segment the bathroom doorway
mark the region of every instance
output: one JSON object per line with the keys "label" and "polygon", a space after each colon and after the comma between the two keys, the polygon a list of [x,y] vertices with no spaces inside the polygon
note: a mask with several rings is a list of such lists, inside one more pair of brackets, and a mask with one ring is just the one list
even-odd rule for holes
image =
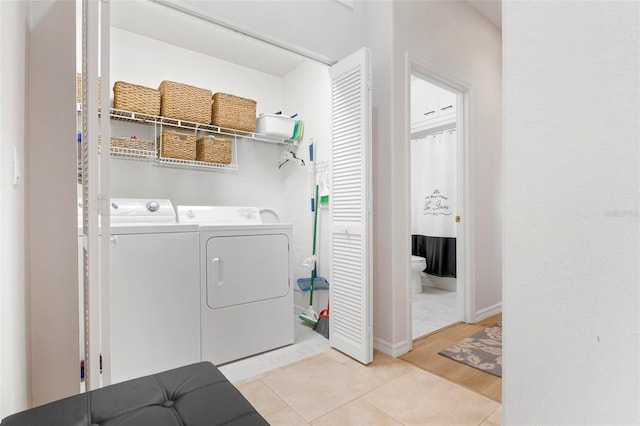
{"label": "bathroom doorway", "polygon": [[410,71],[410,118],[408,143],[409,193],[410,245],[411,270],[409,288],[409,303],[411,334],[413,340],[469,318],[467,298],[469,293],[465,279],[464,233],[466,218],[464,214],[466,202],[465,129],[463,113],[466,99],[464,86],[444,80],[427,69],[421,69],[412,64]]}

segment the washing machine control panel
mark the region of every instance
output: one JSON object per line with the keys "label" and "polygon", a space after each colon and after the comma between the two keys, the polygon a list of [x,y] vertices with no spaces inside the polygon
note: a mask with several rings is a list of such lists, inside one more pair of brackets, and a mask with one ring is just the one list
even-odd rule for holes
{"label": "washing machine control panel", "polygon": [[146,199],[124,198],[112,198],[110,212],[111,222],[122,223],[176,223],[176,218],[175,211],[169,199]]}
{"label": "washing machine control panel", "polygon": [[260,213],[260,209],[256,207],[220,206],[177,206],[178,218],[178,222],[183,223],[214,224],[229,225],[234,224],[243,225],[262,224]]}

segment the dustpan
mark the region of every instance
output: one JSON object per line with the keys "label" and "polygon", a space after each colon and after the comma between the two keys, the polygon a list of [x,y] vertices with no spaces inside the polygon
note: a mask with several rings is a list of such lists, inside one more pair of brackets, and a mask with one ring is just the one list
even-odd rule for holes
{"label": "dustpan", "polygon": [[320,334],[329,340],[329,304],[327,304],[327,308],[320,311],[318,320],[314,326],[313,325],[313,330]]}

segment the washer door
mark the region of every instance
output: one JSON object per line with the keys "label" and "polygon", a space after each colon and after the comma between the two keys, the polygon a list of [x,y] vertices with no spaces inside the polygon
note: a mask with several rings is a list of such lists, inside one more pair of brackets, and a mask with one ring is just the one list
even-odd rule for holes
{"label": "washer door", "polygon": [[286,296],[290,292],[289,271],[289,242],[287,236],[283,234],[267,234],[263,235],[219,236],[210,238],[207,242],[206,251],[207,255],[206,280],[207,285],[206,294],[207,306],[212,309],[217,309]]}
{"label": "washer door", "polygon": [[200,303],[200,278],[198,272],[199,236],[197,232],[169,233],[114,235],[111,242],[111,265],[110,298],[111,320],[110,324],[111,352],[111,382],[115,383],[200,361],[200,317],[198,307]]}

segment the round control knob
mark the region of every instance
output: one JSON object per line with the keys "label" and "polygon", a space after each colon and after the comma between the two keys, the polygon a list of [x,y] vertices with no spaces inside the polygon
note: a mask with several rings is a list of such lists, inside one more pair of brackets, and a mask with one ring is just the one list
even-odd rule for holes
{"label": "round control knob", "polygon": [[159,210],[160,206],[158,202],[156,201],[149,201],[146,205],[147,209],[151,212],[155,212],[155,211]]}

